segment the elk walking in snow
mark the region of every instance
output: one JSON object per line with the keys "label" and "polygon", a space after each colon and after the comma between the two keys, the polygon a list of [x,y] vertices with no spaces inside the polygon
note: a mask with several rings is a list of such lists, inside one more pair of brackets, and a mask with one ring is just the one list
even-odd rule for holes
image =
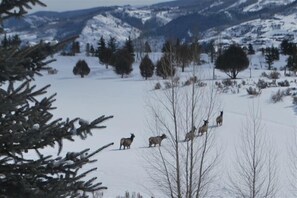
{"label": "elk walking in snow", "polygon": [[198,132],[198,136],[202,136],[204,132],[205,134],[208,130],[208,120],[204,120],[204,124],[200,127],[199,126]]}
{"label": "elk walking in snow", "polygon": [[184,142],[185,140],[185,142],[188,141],[193,140],[195,136],[196,127],[194,125],[192,129],[193,130],[191,130],[186,134]]}
{"label": "elk walking in snow", "polygon": [[153,146],[152,145],[156,146],[157,145],[161,146],[161,143],[163,139],[167,138],[168,137],[164,134],[163,134],[160,136],[150,137],[149,140],[149,147]]}
{"label": "elk walking in snow", "polygon": [[216,122],[217,126],[222,126],[223,120],[223,111],[221,111],[219,116],[216,118]]}
{"label": "elk walking in snow", "polygon": [[122,138],[120,141],[120,149],[119,147],[120,151],[122,146],[123,146],[124,150],[125,148],[130,149],[130,146],[133,141],[133,140],[135,137],[136,136],[132,133],[131,132],[131,137],[129,138]]}

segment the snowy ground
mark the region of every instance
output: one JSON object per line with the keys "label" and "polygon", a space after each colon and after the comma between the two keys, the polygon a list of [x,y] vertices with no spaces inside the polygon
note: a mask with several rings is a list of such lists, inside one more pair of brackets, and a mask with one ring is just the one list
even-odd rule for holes
{"label": "snowy ground", "polygon": [[[147,176],[143,155],[148,145],[147,139],[152,135],[147,129],[146,98],[150,95],[155,84],[154,80],[145,81],[139,74],[139,62],[135,62],[133,73],[128,77],[123,79],[118,76],[110,69],[105,69],[105,66],[99,64],[97,58],[80,55],[73,57],[67,57],[55,56],[59,60],[49,65],[58,70],[58,74],[52,76],[45,73],[43,77],[38,77],[35,82],[40,87],[47,84],[51,84],[48,95],[58,92],[54,106],[59,107],[53,112],[56,117],[70,118],[79,117],[90,120],[102,115],[113,115],[114,118],[104,123],[108,128],[93,132],[93,136],[83,141],[78,139],[74,142],[64,142],[64,152],[71,151],[79,151],[85,148],[96,149],[111,142],[116,143],[97,155],[98,162],[89,166],[98,167],[98,171],[94,172],[92,176],[97,176],[109,190],[104,192],[104,197],[113,198],[119,195],[124,195],[125,191],[134,192],[139,192],[145,197],[155,196],[160,197]],[[236,148],[239,130],[244,122],[250,108],[253,103],[259,104],[262,115],[262,122],[264,129],[278,155],[277,161],[279,170],[280,197],[290,197],[288,186],[288,147],[297,128],[297,108],[293,106],[291,97],[285,97],[283,101],[275,104],[270,101],[271,94],[280,88],[272,88],[264,89],[261,95],[255,98],[248,96],[244,87],[237,93],[220,93],[221,107],[224,111],[224,125],[216,130],[216,144],[224,150],[219,164],[223,176],[227,174],[229,159],[234,159],[233,152]],[[248,82],[256,81],[263,71],[260,66],[262,59],[255,55],[252,59],[251,80],[249,69],[239,74],[239,78],[244,79]],[[85,59],[92,71],[85,79],[73,75],[72,70],[78,59]],[[119,142],[122,137],[129,137],[132,132],[136,137],[130,150],[119,151]],[[205,82],[212,82],[212,65],[208,63],[199,67],[203,70]],[[224,73],[216,71],[216,76],[218,80],[227,78]],[[285,58],[283,58],[273,66],[279,67],[285,65]],[[297,79],[293,77],[286,77],[290,82]],[[51,148],[45,152],[54,152]],[[151,55],[155,60],[158,55]],[[162,146],[168,145],[165,140]],[[296,87],[296,82],[290,85]]]}

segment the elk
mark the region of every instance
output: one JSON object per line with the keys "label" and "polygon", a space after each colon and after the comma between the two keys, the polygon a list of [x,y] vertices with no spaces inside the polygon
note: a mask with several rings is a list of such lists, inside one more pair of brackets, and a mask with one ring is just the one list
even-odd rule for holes
{"label": "elk", "polygon": [[195,136],[196,127],[194,125],[192,128],[192,130],[190,130],[187,134],[186,132],[185,141],[184,139],[185,143],[187,141],[193,140]]}
{"label": "elk", "polygon": [[202,136],[204,132],[205,133],[206,133],[208,129],[208,120],[204,120],[204,124],[200,127],[199,126],[198,132],[198,136]]}
{"label": "elk", "polygon": [[164,134],[163,134],[160,136],[150,137],[149,140],[149,147],[153,146],[152,145],[156,146],[157,145],[161,146],[161,143],[163,139],[167,138],[168,137]]}
{"label": "elk", "polygon": [[133,140],[135,137],[135,136],[132,132],[130,138],[122,138],[120,141],[120,149],[119,147],[120,151],[122,146],[123,146],[124,150],[125,148],[130,149],[130,146],[133,141]]}
{"label": "elk", "polygon": [[223,120],[223,111],[221,111],[219,116],[216,118],[216,122],[217,126],[222,126]]}

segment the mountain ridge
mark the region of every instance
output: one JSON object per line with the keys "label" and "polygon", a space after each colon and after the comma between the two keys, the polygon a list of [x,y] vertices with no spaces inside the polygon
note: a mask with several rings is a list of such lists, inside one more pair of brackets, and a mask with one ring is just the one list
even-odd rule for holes
{"label": "mountain ridge", "polygon": [[[84,42],[90,42],[93,40],[99,40],[100,32],[107,32],[101,35],[105,37],[115,37],[120,43],[126,39],[122,35],[129,36],[129,30],[134,39],[139,38],[144,39],[162,37],[165,39],[178,38],[182,40],[190,40],[192,35],[198,35],[202,40],[225,34],[228,28],[237,27],[250,21],[258,20],[270,20],[275,21],[277,16],[277,20],[281,20],[281,16],[285,17],[290,15],[294,18],[297,5],[297,1],[289,0],[280,1],[270,0],[242,0],[238,1],[234,0],[202,0],[198,2],[193,0],[184,0],[161,3],[143,7],[123,6],[97,7],[88,9],[60,12],[46,11],[42,11],[30,14],[21,19],[11,19],[3,23],[7,33],[22,34],[24,39],[37,42],[40,40],[61,40],[74,35],[79,35],[84,38],[79,41]],[[283,20],[282,28],[286,29],[289,24]],[[254,28],[259,29],[263,25],[256,23]],[[295,36],[295,29],[290,28],[290,32]],[[92,33],[84,31],[88,28]],[[283,37],[291,33],[287,31]],[[112,29],[109,24],[115,24]],[[255,39],[262,36],[259,33]],[[105,16],[109,16],[108,23]],[[97,21],[93,24],[89,21]],[[94,38],[86,38],[93,35]],[[122,34],[119,29],[126,33]],[[108,29],[110,31],[99,31]],[[271,31],[276,29],[271,28]]]}

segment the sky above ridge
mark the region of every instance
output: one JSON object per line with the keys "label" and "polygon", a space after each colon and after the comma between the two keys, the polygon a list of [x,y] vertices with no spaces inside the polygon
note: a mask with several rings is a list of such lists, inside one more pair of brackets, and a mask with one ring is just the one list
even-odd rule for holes
{"label": "sky above ridge", "polygon": [[47,7],[35,6],[33,8],[30,12],[43,11],[63,11],[74,10],[90,8],[95,7],[105,6],[122,5],[135,5],[133,6],[148,5],[169,1],[172,1],[170,0],[40,0],[47,5]]}

